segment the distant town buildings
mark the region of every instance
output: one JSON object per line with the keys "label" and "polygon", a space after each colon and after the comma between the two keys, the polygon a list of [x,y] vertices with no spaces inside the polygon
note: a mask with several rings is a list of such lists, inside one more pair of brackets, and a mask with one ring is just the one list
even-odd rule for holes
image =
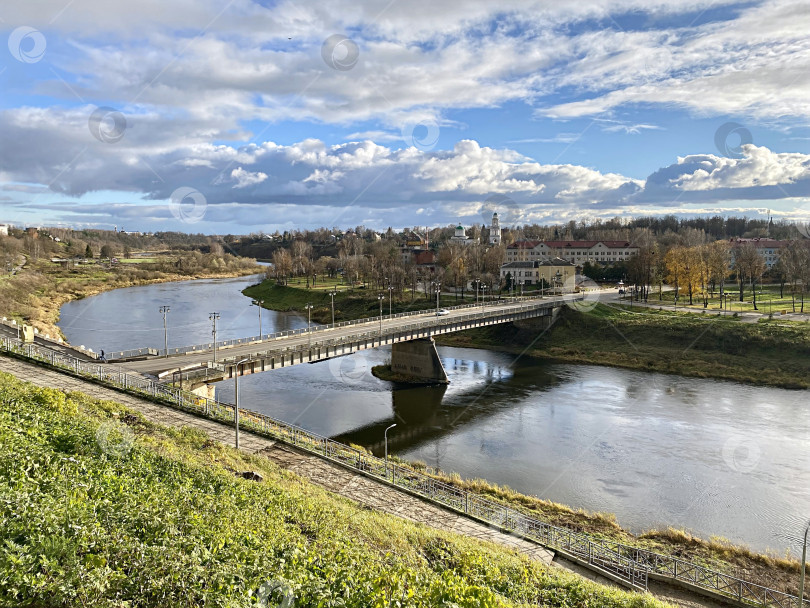
{"label": "distant town buildings", "polygon": [[7,224],[0,224],[0,235],[7,236],[8,236],[9,232],[9,225]]}
{"label": "distant town buildings", "polygon": [[489,230],[489,245],[499,245],[501,242],[501,229],[499,223],[499,219],[497,213],[498,212],[494,212]]}
{"label": "distant town buildings", "polygon": [[759,254],[763,259],[768,270],[769,270],[778,262],[781,248],[787,245],[787,241],[783,241],[767,238],[735,238],[730,239],[732,259],[732,265],[733,267],[734,254],[736,247],[749,243],[753,244]]}
{"label": "distant town buildings", "polygon": [[571,284],[576,274],[576,264],[558,257],[542,260],[520,261],[508,262],[500,267],[500,279],[504,282],[511,278],[513,284],[518,285],[522,284],[527,286],[538,285],[543,280],[547,286],[561,286],[567,282]]}
{"label": "distant town buildings", "polygon": [[638,248],[627,241],[599,241],[595,240],[569,241],[546,241],[524,240],[510,244],[506,250],[506,262],[544,260],[549,258],[558,257],[577,265],[581,265],[587,262],[607,265],[612,263],[625,261],[638,253]]}
{"label": "distant town buildings", "polygon": [[456,226],[454,235],[449,239],[451,243],[463,245],[470,245],[478,241],[477,239],[473,239],[467,236],[465,230],[463,226],[459,224]]}

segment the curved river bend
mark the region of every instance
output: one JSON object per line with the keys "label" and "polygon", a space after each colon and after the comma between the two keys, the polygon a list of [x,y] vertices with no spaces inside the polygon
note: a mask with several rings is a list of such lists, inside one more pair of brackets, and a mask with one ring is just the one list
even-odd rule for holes
{"label": "curved river bend", "polygon": [[[452,383],[446,387],[393,389],[370,374],[370,367],[387,360],[388,350],[376,349],[321,363],[297,366],[245,377],[239,384],[244,406],[345,442],[363,444],[381,453],[383,430],[392,423],[399,425],[389,433],[389,450],[406,459],[419,460],[469,478],[478,477],[577,508],[615,513],[620,524],[635,531],[670,525],[689,529],[705,539],[715,534],[763,550],[798,550],[796,538],[810,514],[810,420],[807,391],[793,391],[592,366],[557,364],[482,350],[439,347],[439,351]],[[257,280],[256,276],[236,279],[200,280],[121,289],[64,305],[60,326],[71,342],[109,351],[146,346],[163,347],[163,329],[159,306],[169,304],[169,347],[210,341],[209,312],[219,312],[218,339],[241,337],[258,333],[258,311],[239,291]],[[263,310],[264,333],[307,326],[305,317]],[[218,385],[218,398],[232,401],[233,382]]]}

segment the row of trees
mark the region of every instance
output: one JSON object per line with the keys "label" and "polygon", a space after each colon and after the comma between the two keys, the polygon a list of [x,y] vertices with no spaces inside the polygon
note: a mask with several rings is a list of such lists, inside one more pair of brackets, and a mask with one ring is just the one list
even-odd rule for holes
{"label": "row of trees", "polygon": [[398,295],[408,288],[414,293],[421,288],[426,297],[430,297],[431,283],[440,282],[446,287],[454,288],[463,295],[468,282],[477,278],[491,288],[498,283],[499,271],[505,255],[504,246],[487,247],[480,244],[462,245],[449,242],[439,248],[435,255],[435,267],[417,264],[411,255],[405,261],[399,245],[390,240],[367,242],[355,236],[349,236],[340,242],[335,256],[317,256],[310,244],[302,240],[295,240],[289,248],[279,248],[272,254],[272,265],[268,270],[268,275],[274,278],[281,284],[287,284],[291,277],[305,278],[307,286],[317,284],[318,277],[338,278],[340,272],[350,286],[361,282],[371,289],[384,290],[391,286]]}
{"label": "row of trees", "polygon": [[757,309],[756,288],[767,274],[780,284],[780,296],[784,298],[784,287],[788,285],[792,298],[794,312],[798,295],[802,313],[804,308],[804,294],[810,282],[810,242],[806,239],[794,239],[787,242],[780,250],[778,261],[769,272],[764,259],[754,243],[747,242],[736,245],[724,240],[692,244],[677,244],[667,249],[652,238],[639,242],[639,254],[630,260],[627,265],[629,281],[639,286],[635,297],[647,301],[651,287],[666,282],[674,287],[676,298],[682,291],[692,305],[696,297],[702,298],[704,307],[708,307],[708,300],[717,293],[723,298],[726,282],[733,277],[739,288],[739,301],[743,302],[747,288],[752,292],[754,309]]}

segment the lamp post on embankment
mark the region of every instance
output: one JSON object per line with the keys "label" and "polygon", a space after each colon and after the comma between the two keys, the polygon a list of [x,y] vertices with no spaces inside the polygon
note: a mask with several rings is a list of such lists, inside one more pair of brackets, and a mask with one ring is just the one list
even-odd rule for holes
{"label": "lamp post on embankment", "polygon": [[239,447],[239,390],[238,386],[239,366],[248,361],[250,359],[246,358],[239,361],[235,364],[234,376],[235,392],[235,412],[234,410],[235,418],[235,446],[238,451]]}
{"label": "lamp post on embankment", "polygon": [[331,300],[332,324],[333,327],[335,324],[335,310],[334,299],[337,294],[338,293],[336,289],[331,290],[329,293]]}
{"label": "lamp post on embankment", "polygon": [[397,426],[397,424],[393,424],[386,428],[384,433],[385,453],[385,459],[386,479],[388,474],[388,447],[387,434],[389,430]]}
{"label": "lamp post on embankment", "polygon": [[377,299],[378,299],[380,309],[379,320],[379,330],[380,342],[382,339],[382,319],[383,313],[382,308],[382,304],[384,297],[383,293],[378,293]]}
{"label": "lamp post on embankment", "polygon": [[308,312],[308,346],[311,347],[311,311],[314,306],[312,303],[307,303],[305,306]]}
{"label": "lamp post on embankment", "polygon": [[262,340],[262,311],[264,300],[252,300],[251,304],[258,307],[259,317],[259,339]]}
{"label": "lamp post on embankment", "polygon": [[220,314],[216,312],[209,313],[209,320],[211,320],[213,324],[213,328],[212,332],[213,336],[213,362],[216,363],[217,359],[217,320],[220,319]]}
{"label": "lamp post on embankment", "polygon": [[170,307],[165,305],[160,307],[159,312],[163,315],[164,337],[164,356],[168,358],[168,351],[167,328],[167,313],[170,312]]}

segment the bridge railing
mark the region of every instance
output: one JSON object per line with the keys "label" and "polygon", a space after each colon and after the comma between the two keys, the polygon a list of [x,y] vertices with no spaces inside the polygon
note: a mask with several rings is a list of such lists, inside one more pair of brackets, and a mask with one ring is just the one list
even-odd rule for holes
{"label": "bridge railing", "polygon": [[[629,585],[638,588],[646,588],[649,575],[686,583],[697,590],[717,594],[742,603],[770,608],[810,608],[810,600],[800,606],[797,597],[674,557],[619,543],[603,540],[593,540],[584,534],[544,522],[479,495],[442,482],[430,476],[359,450],[260,413],[240,408],[240,426],[263,435],[275,438],[378,478],[450,508],[474,517],[495,527],[535,541],[583,563],[609,573]],[[72,356],[37,345],[23,344],[14,339],[4,338],[0,340],[0,349],[37,361],[42,361],[77,375],[100,380],[113,386],[159,398],[181,409],[232,424],[235,418],[233,405],[195,395],[111,366],[82,361]]]}
{"label": "bridge railing", "polygon": [[[230,347],[239,345],[273,341],[309,332],[314,334],[337,328],[365,324],[379,321],[379,316],[338,322],[334,324],[313,324],[311,330],[306,327],[267,334],[258,335],[242,338],[217,341],[217,348]],[[552,299],[536,296],[526,296],[522,298],[506,298],[478,303],[471,303],[446,307],[447,310],[459,310],[473,308],[481,308],[486,312],[488,305],[491,312],[493,304],[502,305],[535,301],[554,302],[562,298]],[[141,348],[107,353],[107,360],[116,360],[162,354],[165,350],[152,348]],[[179,355],[213,350],[213,341],[189,346],[172,348],[168,349],[168,355]],[[395,319],[423,315],[432,315],[433,309],[401,312],[391,315],[383,315],[383,319]],[[528,304],[529,309],[535,307]]]}

